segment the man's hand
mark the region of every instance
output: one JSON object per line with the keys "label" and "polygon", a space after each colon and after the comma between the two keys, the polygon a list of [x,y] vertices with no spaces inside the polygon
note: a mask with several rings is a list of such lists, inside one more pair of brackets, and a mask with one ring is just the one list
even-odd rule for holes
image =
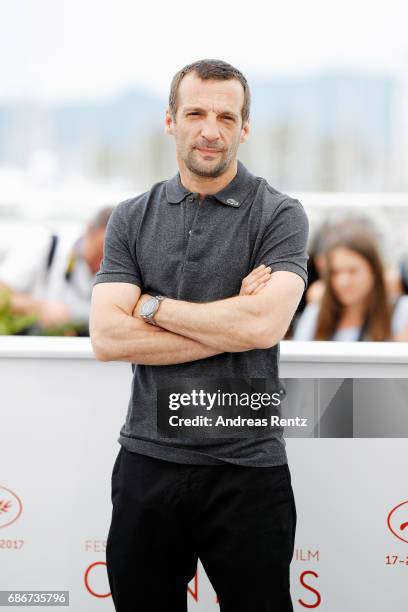
{"label": "man's hand", "polygon": [[262,264],[250,272],[242,281],[239,295],[252,295],[256,294],[265,286],[267,282],[271,277],[271,268]]}

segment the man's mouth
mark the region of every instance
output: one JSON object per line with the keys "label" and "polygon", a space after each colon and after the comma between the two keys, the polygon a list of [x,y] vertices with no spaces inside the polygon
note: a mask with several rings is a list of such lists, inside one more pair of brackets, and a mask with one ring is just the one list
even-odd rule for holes
{"label": "man's mouth", "polygon": [[206,155],[215,155],[221,152],[221,150],[219,149],[210,148],[200,147],[194,147],[203,154]]}

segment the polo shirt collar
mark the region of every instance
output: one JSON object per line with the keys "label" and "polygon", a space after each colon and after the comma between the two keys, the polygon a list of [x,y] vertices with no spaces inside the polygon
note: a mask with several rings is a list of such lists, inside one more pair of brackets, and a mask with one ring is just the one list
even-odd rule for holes
{"label": "polo shirt collar", "polygon": [[[240,206],[246,197],[250,188],[249,182],[250,174],[244,165],[238,160],[237,172],[233,179],[224,189],[212,195],[222,203],[231,207],[236,208]],[[166,192],[167,200],[171,203],[180,203],[185,197],[191,193],[182,185],[179,172],[175,176],[166,182]]]}
{"label": "polo shirt collar", "polygon": [[190,192],[182,185],[179,172],[174,177],[167,181],[166,182],[166,194],[167,200],[171,203],[180,203]]}

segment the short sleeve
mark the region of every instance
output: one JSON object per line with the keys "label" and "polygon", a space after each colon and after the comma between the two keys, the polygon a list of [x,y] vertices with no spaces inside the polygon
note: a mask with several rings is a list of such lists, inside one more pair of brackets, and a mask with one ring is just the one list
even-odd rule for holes
{"label": "short sleeve", "polygon": [[298,200],[290,198],[283,201],[277,209],[264,233],[255,261],[254,268],[262,264],[271,267],[272,272],[279,271],[290,271],[299,275],[304,281],[306,289],[308,279],[307,268],[308,255],[307,248],[309,229],[308,219],[303,207]]}
{"label": "short sleeve", "polygon": [[120,202],[114,209],[110,216],[105,233],[103,255],[99,271],[95,275],[94,285],[103,282],[125,282],[138,285],[143,292],[143,284],[140,269],[136,259],[136,253],[131,251],[128,235],[128,226],[126,222],[126,210],[124,206],[127,202]]}

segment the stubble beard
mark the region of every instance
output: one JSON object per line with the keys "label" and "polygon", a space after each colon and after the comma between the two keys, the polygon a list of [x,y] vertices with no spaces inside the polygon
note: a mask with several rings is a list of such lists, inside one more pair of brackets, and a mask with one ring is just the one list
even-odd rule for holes
{"label": "stubble beard", "polygon": [[220,176],[227,170],[237,153],[239,143],[237,143],[226,150],[221,152],[221,159],[219,159],[215,165],[210,165],[200,162],[196,157],[198,154],[195,148],[190,149],[187,154],[182,157],[185,164],[189,171],[198,176],[209,178],[215,178]]}

